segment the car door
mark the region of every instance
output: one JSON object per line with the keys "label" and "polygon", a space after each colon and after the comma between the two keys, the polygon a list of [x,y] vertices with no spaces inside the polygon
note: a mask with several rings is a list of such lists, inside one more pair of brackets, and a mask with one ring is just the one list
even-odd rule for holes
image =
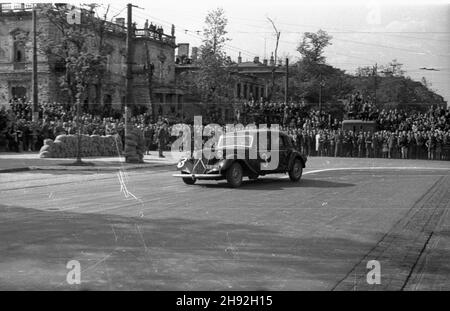
{"label": "car door", "polygon": [[[259,174],[264,175],[278,170],[278,165],[273,169],[270,164],[271,160],[272,162],[271,155],[272,152],[271,147],[271,131],[260,131],[257,136],[258,140],[257,145],[257,159],[256,163],[258,170]],[[278,152],[278,150],[273,150],[274,152]]]}
{"label": "car door", "polygon": [[258,154],[258,137],[257,133],[249,133],[248,136],[250,140],[245,142],[248,147],[246,151],[246,162],[249,167],[255,174],[259,174],[261,161],[262,161],[259,155]]}
{"label": "car door", "polygon": [[290,138],[285,135],[280,133],[279,142],[279,162],[277,171],[282,172],[286,171],[288,167],[289,159],[289,150],[290,150],[289,146],[290,144],[289,139]]}

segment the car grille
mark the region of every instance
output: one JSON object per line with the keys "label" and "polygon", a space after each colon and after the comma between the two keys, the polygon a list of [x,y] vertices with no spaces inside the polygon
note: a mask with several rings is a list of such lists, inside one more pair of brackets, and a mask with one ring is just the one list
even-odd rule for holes
{"label": "car grille", "polygon": [[206,168],[204,164],[203,164],[201,160],[197,160],[197,161],[194,165],[193,172],[191,173],[198,174],[204,174],[206,170]]}

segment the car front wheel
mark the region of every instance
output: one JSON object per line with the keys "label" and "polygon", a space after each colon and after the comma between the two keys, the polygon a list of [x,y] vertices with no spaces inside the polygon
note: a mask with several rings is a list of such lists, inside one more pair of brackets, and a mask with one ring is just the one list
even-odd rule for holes
{"label": "car front wheel", "polygon": [[241,165],[237,162],[234,162],[227,171],[226,174],[226,178],[228,183],[231,187],[235,188],[239,187],[242,183],[243,175],[243,170]]}
{"label": "car front wheel", "polygon": [[299,159],[295,159],[292,167],[290,171],[289,172],[289,176],[291,181],[298,182],[300,179],[302,175],[303,167],[302,163]]}
{"label": "car front wheel", "polygon": [[188,178],[182,178],[183,182],[186,184],[191,185],[195,184],[196,180],[196,179],[190,177]]}

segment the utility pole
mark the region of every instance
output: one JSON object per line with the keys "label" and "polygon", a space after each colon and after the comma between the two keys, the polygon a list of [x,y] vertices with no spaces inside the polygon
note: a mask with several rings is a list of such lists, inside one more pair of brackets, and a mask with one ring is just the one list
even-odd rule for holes
{"label": "utility pole", "polygon": [[286,105],[287,104],[288,98],[288,92],[289,76],[289,60],[290,59],[286,58],[286,64],[285,62],[286,68],[286,75],[285,80],[286,78],[285,85],[285,97],[284,101]]}
{"label": "utility pole", "polygon": [[[133,80],[132,69],[132,38],[133,34],[132,13],[132,4],[127,4],[127,25],[126,44],[126,48],[127,52],[126,57],[126,98],[125,107],[127,111],[128,105],[133,101],[132,92],[132,84]],[[128,117],[126,114],[126,120]]]}
{"label": "utility pole", "polygon": [[320,72],[319,84],[320,88],[319,86],[319,113],[321,113],[322,109],[322,75]]}
{"label": "utility pole", "polygon": [[145,44],[146,52],[146,66],[148,85],[149,99],[149,103],[151,107],[152,121],[154,124],[156,121],[156,117],[154,104],[152,98],[152,80],[154,68],[154,65],[151,63],[150,58],[148,46],[146,40]]}
{"label": "utility pole", "polygon": [[377,62],[374,67],[374,103],[376,107],[377,104]]}
{"label": "utility pole", "polygon": [[[132,21],[132,5],[130,2],[127,6],[127,22],[126,45],[126,51],[127,49],[126,62],[126,95],[124,111],[125,117],[125,144],[126,146],[127,137],[129,130],[129,104],[133,102],[132,89],[133,78],[132,71],[132,58],[133,52],[132,48],[133,30],[134,32]],[[128,162],[127,156],[124,161]]]}
{"label": "utility pole", "polygon": [[38,88],[37,65],[37,15],[36,8],[33,8],[32,13],[32,42],[33,46],[32,51],[33,54],[32,59],[32,119],[35,123],[39,118],[38,97]]}
{"label": "utility pole", "polygon": [[282,32],[279,32],[273,21],[273,20],[268,17],[266,18],[269,20],[273,27],[275,31],[276,37],[275,57],[274,61],[274,65],[272,69],[272,78],[271,89],[269,99],[272,99],[273,94],[274,90],[275,82],[275,72],[277,65],[277,55],[279,40],[281,33]]}

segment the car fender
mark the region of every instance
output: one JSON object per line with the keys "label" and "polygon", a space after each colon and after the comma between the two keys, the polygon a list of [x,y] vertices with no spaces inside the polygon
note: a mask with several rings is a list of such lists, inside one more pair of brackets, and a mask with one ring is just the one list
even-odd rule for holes
{"label": "car fender", "polygon": [[232,164],[235,160],[233,159],[223,159],[218,163],[222,163],[221,168],[220,166],[221,171],[227,170]]}
{"label": "car fender", "polygon": [[301,163],[302,163],[302,167],[305,168],[305,164],[306,160],[302,157],[300,153],[296,152],[293,152],[290,157],[289,161],[288,170],[291,170],[293,166],[295,158],[296,159],[300,159]]}
{"label": "car fender", "polygon": [[194,161],[190,158],[184,158],[179,161],[177,165],[177,169],[181,171],[181,172],[185,172],[190,174],[192,171],[194,165]]}

